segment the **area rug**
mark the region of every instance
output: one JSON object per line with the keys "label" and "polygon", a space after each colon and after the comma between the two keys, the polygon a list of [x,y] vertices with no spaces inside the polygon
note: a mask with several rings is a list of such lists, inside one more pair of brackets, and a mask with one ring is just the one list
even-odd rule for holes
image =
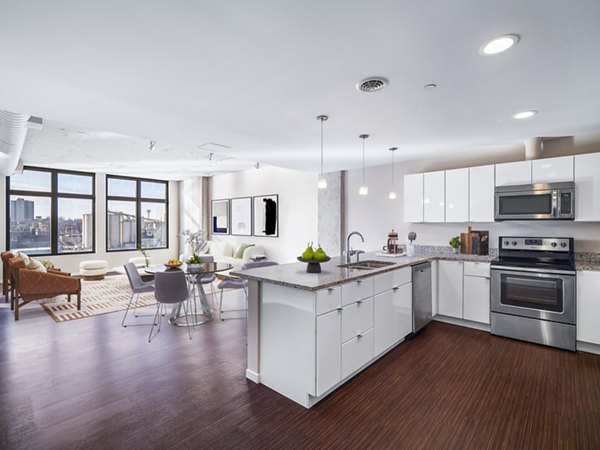
{"label": "area rug", "polygon": [[[112,275],[102,280],[90,281],[82,280],[81,309],[77,311],[76,296],[72,296],[71,303],[67,302],[67,296],[59,296],[50,299],[38,300],[45,311],[58,323],[125,310],[131,297],[131,289],[126,275]],[[155,303],[154,292],[140,294],[139,298],[138,307],[148,306]]]}

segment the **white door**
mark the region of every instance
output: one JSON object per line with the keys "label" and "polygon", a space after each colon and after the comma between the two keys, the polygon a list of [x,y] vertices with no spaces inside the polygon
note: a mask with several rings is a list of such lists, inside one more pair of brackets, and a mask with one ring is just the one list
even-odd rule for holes
{"label": "white door", "polygon": [[341,312],[336,310],[317,317],[316,322],[316,356],[317,360],[316,369],[316,391],[317,396],[321,395],[341,380]]}
{"label": "white door", "polygon": [[575,183],[576,187],[575,202],[575,211],[576,221],[600,221],[600,153],[592,153],[592,154],[575,155]]}
{"label": "white door", "polygon": [[563,157],[550,158],[535,160],[532,161],[532,183],[565,182],[574,181],[574,156],[565,156]]}
{"label": "white door", "polygon": [[532,166],[531,161],[520,161],[511,163],[497,164],[495,167],[495,182],[496,186],[519,185],[528,184],[532,184]]}
{"label": "white door", "polygon": [[417,174],[409,174],[404,176],[404,222],[423,222],[423,173]]}
{"label": "white door", "polygon": [[452,261],[438,261],[438,314],[458,318],[463,318],[463,267],[462,262]]}
{"label": "white door", "polygon": [[577,271],[577,340],[596,344],[600,344],[600,272],[586,271]]}
{"label": "white door", "polygon": [[469,221],[469,169],[463,168],[464,169],[446,170],[445,175],[445,222],[465,222]]}
{"label": "white door", "polygon": [[488,324],[490,323],[490,279],[482,277],[464,276],[464,290],[463,319]]}
{"label": "white door", "polygon": [[425,173],[423,178],[424,188],[424,194],[423,201],[424,205],[423,222],[445,222],[445,171],[439,171],[437,172],[433,172]]}
{"label": "white door", "polygon": [[495,170],[494,165],[486,165],[488,166],[474,167],[469,169],[469,221],[474,222],[494,222],[494,204]]}

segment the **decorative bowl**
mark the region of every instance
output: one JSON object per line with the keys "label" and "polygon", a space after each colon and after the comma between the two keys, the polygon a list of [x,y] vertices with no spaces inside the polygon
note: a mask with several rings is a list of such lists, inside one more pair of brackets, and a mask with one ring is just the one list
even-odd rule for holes
{"label": "decorative bowl", "polygon": [[309,259],[305,259],[301,257],[297,257],[297,260],[301,262],[307,263],[307,267],[306,272],[309,273],[321,273],[321,268],[320,263],[328,262],[331,258],[327,255],[326,258],[321,260]]}
{"label": "decorative bowl", "polygon": [[183,263],[174,264],[164,263],[164,266],[168,268],[168,269],[172,269],[179,268]]}
{"label": "decorative bowl", "polygon": [[200,271],[204,268],[204,264],[187,264],[187,270],[190,271]]}

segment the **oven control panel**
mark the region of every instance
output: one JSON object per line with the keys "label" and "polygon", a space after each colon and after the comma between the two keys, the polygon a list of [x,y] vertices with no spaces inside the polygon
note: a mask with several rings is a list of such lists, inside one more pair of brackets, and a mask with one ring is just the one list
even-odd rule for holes
{"label": "oven control panel", "polygon": [[547,251],[568,252],[572,251],[571,247],[572,239],[568,238],[538,238],[516,237],[500,237],[500,250],[524,250]]}

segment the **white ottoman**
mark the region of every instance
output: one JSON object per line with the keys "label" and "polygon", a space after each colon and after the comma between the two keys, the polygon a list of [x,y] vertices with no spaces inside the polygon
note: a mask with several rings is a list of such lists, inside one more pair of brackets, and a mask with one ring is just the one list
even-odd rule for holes
{"label": "white ottoman", "polygon": [[100,280],[104,279],[104,277],[108,270],[108,262],[105,260],[88,260],[80,262],[80,274],[84,280]]}

